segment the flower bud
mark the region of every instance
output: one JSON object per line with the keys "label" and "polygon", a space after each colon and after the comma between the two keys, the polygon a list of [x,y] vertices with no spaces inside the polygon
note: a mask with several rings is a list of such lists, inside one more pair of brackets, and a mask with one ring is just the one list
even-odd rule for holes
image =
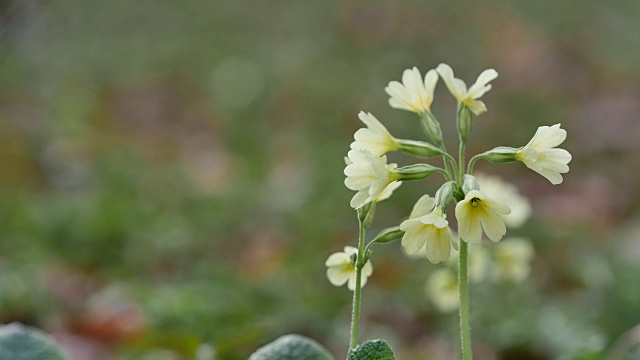
{"label": "flower bud", "polygon": [[453,201],[454,186],[455,182],[450,181],[443,184],[438,190],[435,195],[435,203],[434,208],[440,208],[444,212],[448,204]]}
{"label": "flower bud", "polygon": [[422,112],[420,118],[420,123],[424,131],[429,138],[436,144],[441,147],[443,143],[442,132],[438,120],[434,117],[432,113],[427,111],[428,112]]}
{"label": "flower bud", "polygon": [[398,150],[418,157],[424,158],[428,158],[441,155],[444,155],[444,152],[439,148],[429,143],[420,141],[408,140],[400,139],[396,139],[398,146]]}

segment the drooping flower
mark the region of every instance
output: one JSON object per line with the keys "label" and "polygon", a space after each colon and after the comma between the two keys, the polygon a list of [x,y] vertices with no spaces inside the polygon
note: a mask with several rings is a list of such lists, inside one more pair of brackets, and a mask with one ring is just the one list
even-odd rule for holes
{"label": "drooping flower", "polygon": [[489,198],[482,192],[478,190],[471,190],[466,194],[465,198],[456,205],[455,213],[458,221],[459,233],[461,239],[471,244],[479,243],[482,238],[482,229],[491,241],[498,242],[506,232],[506,227],[502,215],[508,215],[510,211],[509,207],[499,203]]}
{"label": "drooping flower", "polygon": [[459,306],[458,281],[456,274],[449,268],[444,267],[434,270],[428,279],[425,288],[426,294],[438,311],[445,312],[445,313],[455,311]]}
{"label": "drooping flower", "polygon": [[531,272],[531,264],[534,254],[534,250],[529,241],[523,238],[508,238],[497,245],[495,255],[495,261],[493,264],[493,276],[495,280],[510,281],[517,283],[521,283],[528,278]]}
{"label": "drooping flower", "polygon": [[569,171],[568,163],[572,160],[571,154],[565,149],[555,148],[559,145],[566,139],[567,134],[566,130],[560,128],[560,124],[556,124],[550,127],[548,126],[542,126],[538,128],[535,134],[528,144],[516,151],[515,158],[521,161],[529,168],[535,171],[546,178],[554,185],[562,183],[563,179],[561,174]]}
{"label": "drooping flower", "polygon": [[415,66],[411,69],[407,69],[403,72],[402,83],[395,81],[391,81],[385,89],[386,93],[390,96],[389,103],[391,107],[411,111],[419,114],[426,112],[430,112],[430,107],[432,103],[435,86],[439,76],[435,70],[430,70],[425,74],[424,82],[419,71]]}
{"label": "drooping flower", "polygon": [[398,142],[377,119],[377,118],[370,113],[361,112],[357,115],[361,121],[367,125],[367,128],[362,128],[356,131],[354,135],[355,141],[350,144],[351,149],[364,150],[368,151],[375,156],[380,156],[391,151],[395,151],[398,147]]}
{"label": "drooping flower", "polygon": [[357,192],[352,199],[350,205],[355,209],[359,208],[372,201],[380,201],[390,196],[393,191],[400,185],[399,176],[395,171],[397,164],[387,164],[387,160],[386,156],[373,156],[370,152],[361,150],[351,150],[347,153],[349,162],[345,168],[344,173],[347,177],[345,180],[345,184],[348,188]]}
{"label": "drooping flower", "polygon": [[[356,267],[355,263],[358,251],[355,247],[345,246],[344,252],[338,252],[331,254],[324,264],[328,267],[326,273],[329,280],[334,286],[341,286],[347,283],[348,289],[354,291],[356,284]],[[369,259],[363,267],[361,271],[361,288],[365,285],[369,276],[373,273],[373,267],[371,262]]]}
{"label": "drooping flower", "polygon": [[517,228],[521,226],[530,218],[532,210],[529,200],[520,194],[516,186],[506,182],[499,177],[481,174],[477,174],[475,177],[483,192],[489,197],[499,203],[505,204],[511,209],[511,213],[503,216],[504,221],[507,227],[513,228]]}
{"label": "drooping flower", "polygon": [[477,80],[468,90],[465,82],[460,79],[454,77],[453,71],[449,65],[445,64],[441,64],[437,67],[437,71],[445,83],[452,95],[457,99],[458,103],[466,105],[476,116],[488,111],[484,103],[478,99],[492,88],[489,82],[497,78],[498,74],[494,69],[487,69],[480,74]]}
{"label": "drooping flower", "polygon": [[425,194],[416,204],[409,219],[403,222],[400,227],[405,233],[402,239],[402,244],[407,254],[412,255],[417,254],[423,247],[429,261],[435,264],[439,263],[445,260],[449,257],[452,247],[457,247],[457,243],[441,208],[430,209],[426,210],[428,205],[433,206],[433,200]]}

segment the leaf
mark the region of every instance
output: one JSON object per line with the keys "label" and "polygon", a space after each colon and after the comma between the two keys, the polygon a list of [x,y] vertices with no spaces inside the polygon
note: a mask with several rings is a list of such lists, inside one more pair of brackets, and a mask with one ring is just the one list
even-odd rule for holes
{"label": "leaf", "polygon": [[68,359],[45,333],[34,328],[28,327],[19,323],[11,323],[10,325],[0,326],[0,359],[25,360],[66,360]]}
{"label": "leaf", "polygon": [[283,336],[257,350],[248,360],[333,360],[332,355],[314,340],[298,335],[293,334]]}
{"label": "leaf", "polygon": [[383,340],[377,339],[379,340],[368,340],[355,348],[349,351],[348,358],[347,360],[395,360],[395,356],[391,348],[388,343]]}

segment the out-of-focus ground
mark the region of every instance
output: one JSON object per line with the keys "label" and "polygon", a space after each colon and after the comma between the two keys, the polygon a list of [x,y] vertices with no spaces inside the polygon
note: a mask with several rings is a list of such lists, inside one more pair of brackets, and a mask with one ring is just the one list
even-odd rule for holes
{"label": "out-of-focus ground", "polygon": [[[19,321],[46,329],[78,359],[246,359],[254,349],[282,334],[296,332],[315,338],[340,358],[346,351],[351,301],[348,289],[332,287],[325,277],[324,259],[330,254],[356,242],[356,218],[343,183],[344,158],[355,130],[361,126],[356,115],[361,110],[373,112],[397,137],[421,137],[415,116],[389,107],[383,88],[414,65],[423,72],[445,61],[469,84],[485,68],[495,68],[500,75],[483,99],[490,111],[476,119],[468,150],[469,155],[499,145],[522,147],[539,126],[560,123],[570,133],[563,146],[574,155],[564,182],[556,187],[521,164],[492,165],[479,162],[476,169],[505,177],[533,202],[534,217],[511,234],[531,238],[536,254],[531,277],[522,285],[480,285],[471,287],[474,340],[477,359],[598,359],[629,344],[630,329],[640,324],[640,179],[638,155],[640,151],[640,2],[636,1],[425,2],[349,1],[58,1],[12,0],[0,2],[0,322]],[[425,296],[424,283],[435,267],[423,259],[407,259],[397,243],[375,250],[374,273],[364,291],[362,338],[386,338],[401,359],[454,359],[457,347],[457,315],[439,313]],[[405,219],[417,197],[438,187],[436,180],[403,185],[391,199],[381,204],[371,233]],[[432,109],[441,121],[447,142],[455,144],[454,100],[440,82]],[[395,155],[393,160],[407,165],[411,159]]]}

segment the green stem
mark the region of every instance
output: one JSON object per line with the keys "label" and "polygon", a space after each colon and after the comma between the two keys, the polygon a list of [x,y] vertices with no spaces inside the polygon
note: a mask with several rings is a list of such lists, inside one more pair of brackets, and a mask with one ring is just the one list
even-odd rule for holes
{"label": "green stem", "polygon": [[459,308],[462,360],[472,360],[471,334],[469,320],[469,316],[470,312],[469,307],[469,295],[468,272],[468,244],[460,238],[459,265],[459,277],[458,281],[459,285],[459,296],[460,304]]}
{"label": "green stem", "polygon": [[365,255],[364,246],[365,225],[363,221],[359,221],[359,237],[358,252],[356,262],[356,282],[354,292],[352,310],[350,349],[354,349],[358,343],[358,330],[360,313],[361,293],[361,274],[364,263],[362,260]]}
{"label": "green stem", "polygon": [[468,174],[472,175],[473,171],[473,169],[474,165],[478,158],[477,154],[476,156],[472,157],[469,162],[468,164],[467,173]]}
{"label": "green stem", "polygon": [[460,139],[459,151],[458,172],[458,181],[459,185],[462,185],[463,178],[464,174],[465,160],[465,143],[461,140]]}

